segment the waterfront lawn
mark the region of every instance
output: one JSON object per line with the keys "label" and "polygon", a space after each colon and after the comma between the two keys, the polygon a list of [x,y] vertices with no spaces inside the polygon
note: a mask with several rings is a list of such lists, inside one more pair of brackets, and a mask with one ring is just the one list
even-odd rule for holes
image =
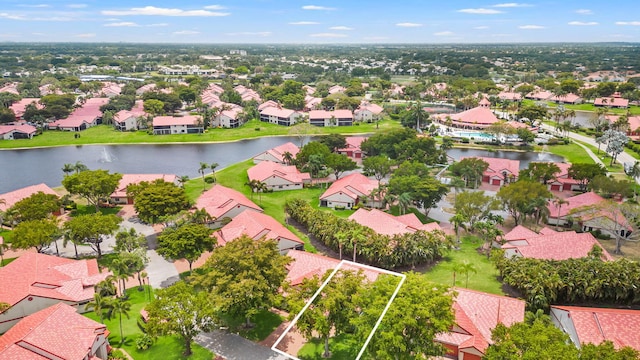
{"label": "waterfront lawn", "polygon": [[[263,122],[255,119],[238,128],[231,129],[217,128],[209,129],[203,134],[150,135],[145,131],[121,132],[108,125],[100,125],[90,128],[79,133],[53,130],[46,131],[32,139],[4,141],[0,141],[0,148],[10,149],[15,148],[45,147],[71,145],[104,144],[170,143],[201,142],[222,142],[269,136],[281,136],[288,135],[292,128]],[[358,125],[342,127],[329,127],[317,128],[318,134],[326,134],[339,133],[346,134],[371,133],[396,128],[401,126],[399,122],[387,119],[380,121],[378,129],[375,123],[362,123]],[[77,133],[80,137],[76,138]]]}
{"label": "waterfront lawn", "polygon": [[[172,336],[165,336],[159,337],[149,349],[141,351],[136,348],[136,340],[143,336],[143,332],[138,325],[138,320],[140,317],[140,310],[144,308],[148,302],[149,289],[145,286],[145,291],[138,291],[137,287],[126,290],[129,297],[128,301],[132,304],[129,313],[129,317],[123,316],[122,320],[124,339],[124,344],[120,345],[120,336],[119,319],[115,318],[110,320],[105,320],[105,324],[110,332],[109,341],[112,347],[121,347],[136,360],[151,360],[155,359],[172,360],[184,359],[201,360],[209,360],[214,356],[210,351],[196,344],[192,344],[193,354],[187,358],[183,356],[184,348],[183,342],[180,338]],[[83,314],[87,317],[99,322],[98,316],[93,312]]]}
{"label": "waterfront lawn", "polygon": [[567,162],[572,163],[588,163],[592,164],[596,162],[587,154],[587,153],[583,148],[576,144],[572,143],[566,145],[552,145],[547,147],[549,152],[564,157]]}
{"label": "waterfront lawn", "polygon": [[455,286],[495,294],[503,295],[502,284],[497,278],[499,274],[494,264],[484,255],[480,253],[476,250],[484,244],[475,236],[466,236],[461,239],[460,250],[452,250],[439,262],[434,266],[425,272],[425,276],[431,281],[449,286],[453,286],[453,269],[467,261],[475,266],[476,273],[470,272],[469,276],[468,287],[466,281],[466,275],[462,273],[457,273]]}

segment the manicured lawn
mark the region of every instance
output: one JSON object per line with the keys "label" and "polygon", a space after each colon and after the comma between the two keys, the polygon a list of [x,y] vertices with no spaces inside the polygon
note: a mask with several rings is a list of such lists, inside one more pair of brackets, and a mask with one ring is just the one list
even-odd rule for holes
{"label": "manicured lawn", "polygon": [[8,264],[17,259],[18,258],[10,258],[8,259],[3,259],[1,263],[0,262],[0,266],[4,266]]}
{"label": "manicured lawn", "polygon": [[[178,337],[166,336],[158,338],[154,344],[148,349],[144,351],[140,351],[136,349],[136,340],[144,334],[139,327],[137,322],[140,316],[140,311],[149,301],[147,291],[139,291],[137,287],[127,290],[131,307],[129,314],[129,318],[123,316],[122,321],[124,337],[124,345],[120,346],[120,337],[119,322],[118,318],[104,321],[110,332],[109,341],[112,347],[121,347],[131,355],[136,360],[152,360],[156,359],[169,360],[187,359],[200,360],[208,360],[212,359],[213,354],[208,350],[196,344],[192,345],[193,354],[187,358],[182,355],[184,348],[183,343]],[[83,315],[96,321],[100,321],[98,317],[94,312],[90,312]]]}
{"label": "manicured lawn", "polygon": [[12,242],[13,236],[13,232],[9,230],[4,229],[0,229],[0,237],[3,237],[4,241],[5,244],[9,244]]}
{"label": "manicured lawn", "polygon": [[[584,143],[580,143],[590,149],[593,153],[600,157],[605,165],[608,171],[613,173],[620,172],[624,173],[624,166],[621,164],[616,162],[614,165],[610,165],[611,158],[604,150],[606,146],[601,146],[599,153],[598,148],[594,146]],[[627,150],[628,154],[633,152]]]}
{"label": "manicured lawn", "polygon": [[[113,127],[106,125],[101,125],[90,128],[80,133],[81,138],[74,138],[75,133],[63,131],[46,131],[42,134],[28,140],[0,141],[0,148],[19,148],[93,144],[120,144],[153,143],[210,142],[217,142],[232,141],[265,136],[288,135],[291,128],[283,126],[253,120],[236,129],[209,129],[203,134],[150,135],[146,131],[126,132],[116,131]],[[387,130],[401,126],[399,122],[390,120],[384,120],[379,123],[379,129],[376,129],[376,123],[365,123],[355,126],[317,128],[318,134],[341,133],[345,134],[368,133]]]}
{"label": "manicured lawn", "polygon": [[246,321],[242,318],[227,318],[225,319],[229,325],[231,331],[234,332],[238,331],[241,336],[253,341],[262,341],[274,331],[282,323],[284,319],[279,315],[266,310],[262,310],[250,320],[255,326],[249,329],[245,329],[243,326]]}
{"label": "manicured lawn", "polygon": [[596,162],[587,154],[587,153],[583,148],[576,144],[572,143],[567,145],[554,145],[548,146],[548,151],[554,154],[562,156],[566,159],[567,162],[574,163],[588,163],[592,164]]}
{"label": "manicured lawn", "polygon": [[502,284],[497,280],[498,272],[493,263],[484,255],[478,253],[476,249],[482,245],[481,241],[474,237],[470,236],[462,237],[462,243],[459,250],[453,250],[448,253],[445,258],[426,272],[425,276],[431,281],[451,286],[453,285],[453,270],[456,265],[462,264],[465,260],[474,265],[476,273],[469,272],[468,286],[466,285],[466,274],[456,274],[456,286],[496,294],[503,295],[502,288]]}
{"label": "manicured lawn", "polygon": [[[71,211],[70,215],[73,217],[83,215],[92,214],[96,213],[94,205],[78,205],[75,210]],[[120,206],[116,206],[114,207],[100,207],[99,210],[103,215],[107,215],[111,214],[115,215],[123,208]]]}
{"label": "manicured lawn", "polygon": [[[359,342],[352,336],[345,333],[334,338],[330,338],[329,343],[329,348],[332,354],[330,359],[339,360],[348,360],[355,359],[362,346],[364,341]],[[322,357],[324,350],[324,342],[319,339],[314,339],[311,341],[306,343],[300,350],[297,355],[301,360],[318,360],[327,359]]]}

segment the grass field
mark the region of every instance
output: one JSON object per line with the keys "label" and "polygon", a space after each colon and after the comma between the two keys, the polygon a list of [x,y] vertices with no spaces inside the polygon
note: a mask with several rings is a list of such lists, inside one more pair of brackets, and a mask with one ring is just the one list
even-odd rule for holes
{"label": "grass field", "polygon": [[[341,360],[350,360],[355,359],[362,345],[357,342],[353,335],[343,334],[329,339],[329,348],[332,354],[332,356],[328,359]],[[306,343],[300,350],[297,355],[301,360],[318,360],[325,359],[322,355],[324,351],[324,342],[320,339],[312,339],[311,341]]]}
{"label": "grass field", "polygon": [[574,163],[588,163],[592,164],[596,162],[587,154],[587,153],[583,148],[576,144],[572,143],[567,145],[554,145],[548,146],[548,151],[554,154],[561,156],[565,158],[567,162]]}
{"label": "grass field", "polygon": [[13,236],[13,232],[9,230],[5,229],[0,229],[0,237],[3,237],[4,241],[4,244],[9,244],[12,242]]}
{"label": "grass field", "polygon": [[[167,143],[204,142],[218,142],[233,141],[268,136],[278,136],[289,135],[292,128],[253,120],[238,128],[232,129],[225,129],[221,128],[209,129],[203,134],[150,135],[146,131],[126,132],[121,132],[108,125],[99,125],[80,132],[80,138],[73,137],[78,133],[61,131],[46,131],[32,139],[5,141],[0,141],[0,149],[61,146],[69,145],[105,144]],[[317,135],[339,133],[347,134],[366,133],[372,133],[400,127],[400,122],[389,120],[381,120],[378,129],[375,123],[363,123],[359,125],[339,127],[327,127],[314,129]]]}
{"label": "grass field", "polygon": [[[184,346],[182,341],[179,337],[167,336],[159,337],[149,349],[142,351],[137,350],[136,345],[136,340],[144,335],[137,323],[141,310],[148,302],[148,291],[139,291],[136,287],[127,290],[131,307],[128,318],[124,316],[122,317],[124,340],[124,345],[120,345],[120,340],[119,320],[116,318],[104,321],[110,332],[109,341],[112,347],[121,347],[136,360],[153,360],[157,359],[168,360],[188,359],[195,360],[211,360],[213,355],[210,351],[196,344],[192,345],[193,354],[188,357],[183,356]],[[98,316],[94,312],[84,313],[85,316],[99,322]]]}
{"label": "grass field", "polygon": [[244,329],[245,319],[243,318],[226,318],[225,320],[232,332],[237,332],[242,336],[253,341],[262,341],[272,333],[283,321],[283,317],[267,310],[261,310],[250,320],[255,326],[248,329]]}

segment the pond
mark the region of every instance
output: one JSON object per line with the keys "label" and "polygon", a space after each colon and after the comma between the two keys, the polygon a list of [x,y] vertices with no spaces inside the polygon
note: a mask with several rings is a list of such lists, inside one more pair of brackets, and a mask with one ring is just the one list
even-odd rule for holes
{"label": "pond", "polygon": [[[19,150],[0,150],[0,194],[26,186],[43,182],[52,187],[60,186],[64,174],[61,169],[65,163],[74,164],[79,161],[91,169],[105,169],[111,172],[130,173],[166,173],[181,176],[198,177],[199,162],[219,163],[218,170],[230,165],[250,158],[266,150],[290,141],[298,144],[299,139],[294,137],[266,137],[227,143],[193,144],[115,145],[91,145]],[[530,152],[493,151],[470,149],[451,149],[447,153],[455,159],[472,156],[483,156],[516,159],[521,160],[521,167],[526,168],[530,161],[564,161],[561,157],[546,153],[542,154]]]}

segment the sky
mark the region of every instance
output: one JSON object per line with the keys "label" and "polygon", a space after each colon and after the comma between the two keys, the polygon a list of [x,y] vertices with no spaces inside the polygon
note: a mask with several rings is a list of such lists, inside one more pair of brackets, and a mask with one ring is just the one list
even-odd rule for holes
{"label": "sky", "polygon": [[163,0],[1,0],[0,5],[0,42],[134,42],[157,43],[443,43],[615,42],[640,42],[640,7],[636,0],[584,1],[563,0],[521,2],[402,0],[346,0],[336,1],[274,0],[167,1]]}

